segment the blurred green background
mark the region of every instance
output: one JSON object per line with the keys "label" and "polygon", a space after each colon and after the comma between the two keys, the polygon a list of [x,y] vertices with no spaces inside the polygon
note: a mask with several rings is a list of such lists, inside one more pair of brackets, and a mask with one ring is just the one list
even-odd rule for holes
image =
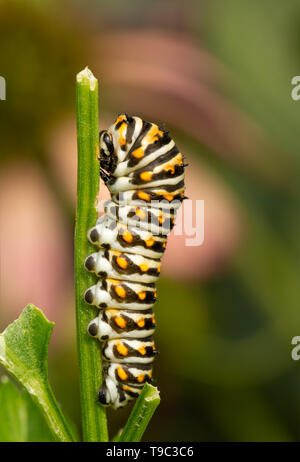
{"label": "blurred green background", "polygon": [[[1,331],[18,316],[27,302],[35,303],[56,324],[50,346],[50,381],[64,410],[79,425],[80,419],[73,284],[73,236],[76,182],[75,75],[88,64],[100,81],[100,124],[103,129],[113,122],[117,113],[124,111],[167,126],[190,164],[186,178],[188,197],[205,201],[205,240],[200,247],[185,247],[185,236],[171,236],[158,285],[159,301],[155,308],[158,324],[155,338],[161,354],[155,363],[155,374],[163,401],[144,437],[144,441],[300,441],[300,363],[291,359],[291,338],[300,334],[299,245],[300,217],[299,213],[300,141],[298,128],[300,103],[291,99],[291,78],[300,73],[300,2],[295,0],[283,3],[278,0],[191,0],[183,2],[179,0],[51,1],[0,0],[0,75],[6,78],[7,100],[0,102],[0,243],[1,247],[0,316]],[[124,424],[131,406],[124,410],[108,412],[111,436]],[[100,196],[109,197],[102,187]]]}

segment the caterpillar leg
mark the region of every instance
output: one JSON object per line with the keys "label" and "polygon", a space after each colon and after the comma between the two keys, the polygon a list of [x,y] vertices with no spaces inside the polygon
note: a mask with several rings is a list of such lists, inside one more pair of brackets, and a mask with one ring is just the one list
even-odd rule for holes
{"label": "caterpillar leg", "polygon": [[106,341],[106,340],[123,338],[124,339],[144,339],[152,336],[155,330],[156,321],[152,309],[142,310],[106,309],[100,312],[99,316],[90,322],[88,326],[88,333],[93,337],[97,338],[101,341]]}
{"label": "caterpillar leg", "polygon": [[148,283],[156,282],[160,274],[161,264],[159,260],[148,258],[141,255],[113,250],[101,249],[98,251],[88,256],[85,261],[85,267],[88,271],[96,273],[98,277],[121,280],[125,280]]}
{"label": "caterpillar leg", "polygon": [[102,180],[103,180],[105,184],[107,184],[110,178],[110,175],[106,173],[104,169],[100,167],[100,176]]}
{"label": "caterpillar leg", "polygon": [[110,405],[116,409],[125,406],[127,402],[137,397],[140,393],[145,382],[152,382],[152,365],[145,365],[127,364],[121,365],[114,363],[105,363],[103,368],[104,376],[103,384],[98,393],[98,399],[101,404],[109,406]]}
{"label": "caterpillar leg", "polygon": [[88,288],[84,295],[86,303],[97,306],[99,308],[106,308],[108,307],[135,309],[141,310],[150,308],[157,299],[157,294],[155,286],[153,283],[139,283],[128,281],[123,281],[111,279],[102,279],[95,285]]}
{"label": "caterpillar leg", "polygon": [[105,249],[112,249],[118,251],[124,251],[155,259],[159,259],[163,256],[166,246],[167,236],[154,235],[149,231],[124,224],[114,219],[107,215],[104,215],[97,220],[96,226],[90,229],[88,233],[88,238],[91,243]]}
{"label": "caterpillar leg", "polygon": [[128,402],[138,397],[141,392],[142,387],[136,387],[128,385],[122,385],[113,380],[109,377],[107,377],[98,392],[98,400],[102,405],[107,406],[111,406],[116,409],[126,406]]}

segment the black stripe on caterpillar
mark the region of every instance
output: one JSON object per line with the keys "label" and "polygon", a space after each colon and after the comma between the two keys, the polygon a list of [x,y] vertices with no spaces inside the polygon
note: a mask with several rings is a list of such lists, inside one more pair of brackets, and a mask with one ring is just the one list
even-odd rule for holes
{"label": "black stripe on caterpillar", "polygon": [[88,233],[88,239],[100,249],[86,258],[85,266],[88,271],[96,273],[99,278],[98,283],[87,289],[84,296],[86,302],[99,308],[99,316],[89,323],[88,330],[89,334],[103,342],[102,350],[103,364],[103,384],[98,393],[98,399],[104,405],[111,405],[116,409],[124,406],[139,395],[145,382],[152,382],[152,363],[157,352],[152,338],[155,328],[155,319],[152,308],[157,298],[155,283],[159,277],[161,266],[160,262],[166,247],[167,235],[173,227],[176,213],[184,197],[184,160],[176,145],[165,129],[136,117],[121,114],[109,129],[100,132],[100,175],[111,192],[111,200],[105,203],[105,213]]}

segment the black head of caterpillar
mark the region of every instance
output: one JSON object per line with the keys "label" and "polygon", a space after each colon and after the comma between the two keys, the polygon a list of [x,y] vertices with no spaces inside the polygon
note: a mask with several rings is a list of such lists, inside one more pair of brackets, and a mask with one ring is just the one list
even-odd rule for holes
{"label": "black head of caterpillar", "polygon": [[103,370],[103,385],[99,391],[98,398],[101,404],[120,408],[139,395],[145,382],[152,382],[152,363],[157,352],[152,339],[156,323],[152,308],[156,299],[155,285],[160,273],[160,262],[166,247],[167,235],[174,224],[176,212],[184,198],[184,165],[183,157],[173,140],[163,127],[126,114],[119,114],[115,122],[108,129],[100,132],[100,174],[110,191],[112,200],[105,204],[105,213],[88,233],[88,238],[92,244],[98,246],[99,250],[86,258],[85,267],[88,271],[95,272],[99,278],[98,284],[88,288],[84,295],[87,303],[97,306],[100,311],[99,316],[89,323],[88,333],[102,342]]}
{"label": "black head of caterpillar", "polygon": [[[100,131],[99,135],[100,153],[100,170],[102,178],[107,182],[109,175],[113,173],[117,165],[119,159],[117,146],[124,151],[130,140],[130,134],[131,128],[133,128],[135,124],[134,118],[129,116],[126,114],[119,114],[118,118],[113,126],[111,126],[109,130],[104,130]],[[113,139],[116,137],[113,136],[115,131],[119,131],[121,135],[118,139]],[[122,132],[126,132],[126,137],[122,136]],[[133,129],[132,132],[133,135]]]}
{"label": "black head of caterpillar", "polygon": [[99,132],[100,155],[100,167],[101,171],[106,171],[108,175],[113,172],[116,166],[117,162],[117,157],[114,153],[114,148],[113,141],[111,133],[107,130],[103,130]]}

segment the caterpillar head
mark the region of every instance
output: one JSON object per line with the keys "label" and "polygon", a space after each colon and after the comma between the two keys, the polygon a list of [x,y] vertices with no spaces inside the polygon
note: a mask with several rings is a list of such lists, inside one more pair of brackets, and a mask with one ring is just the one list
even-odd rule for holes
{"label": "caterpillar head", "polygon": [[116,166],[117,161],[117,157],[115,153],[113,138],[111,132],[108,130],[102,130],[99,135],[100,153],[100,167],[105,170],[108,174],[112,173]]}

